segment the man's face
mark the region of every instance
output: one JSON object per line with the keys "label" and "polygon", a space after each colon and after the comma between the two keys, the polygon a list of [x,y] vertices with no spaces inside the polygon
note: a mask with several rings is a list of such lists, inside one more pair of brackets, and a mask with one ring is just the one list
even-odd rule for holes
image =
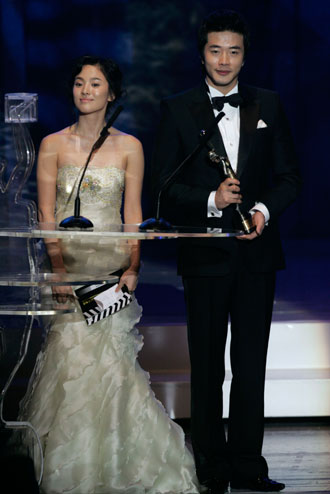
{"label": "man's face", "polygon": [[239,73],[243,64],[244,54],[244,50],[243,35],[229,31],[221,31],[219,32],[212,32],[208,33],[208,41],[204,48],[204,60],[202,60],[206,71],[206,79],[209,85],[219,90],[225,95],[236,85]]}

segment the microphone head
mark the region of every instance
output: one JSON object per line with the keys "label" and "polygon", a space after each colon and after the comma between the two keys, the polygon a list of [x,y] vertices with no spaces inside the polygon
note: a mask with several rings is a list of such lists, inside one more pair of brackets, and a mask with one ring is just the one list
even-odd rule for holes
{"label": "microphone head", "polygon": [[59,227],[64,228],[68,228],[72,229],[76,228],[83,229],[93,228],[93,223],[88,219],[84,217],[80,216],[72,216],[62,220],[59,225]]}
{"label": "microphone head", "polygon": [[[108,127],[107,125],[101,130],[100,135],[100,137],[104,137],[108,135],[109,133]],[[95,142],[94,146],[96,144]]]}
{"label": "microphone head", "polygon": [[119,105],[115,110],[111,117],[110,117],[108,121],[100,133],[100,137],[101,135],[103,137],[108,135],[109,133],[109,129],[117,118],[123,109],[123,105]]}
{"label": "microphone head", "polygon": [[172,230],[173,230],[173,226],[166,220],[162,218],[149,218],[141,223],[139,226],[139,231],[145,231],[149,230],[153,231]]}

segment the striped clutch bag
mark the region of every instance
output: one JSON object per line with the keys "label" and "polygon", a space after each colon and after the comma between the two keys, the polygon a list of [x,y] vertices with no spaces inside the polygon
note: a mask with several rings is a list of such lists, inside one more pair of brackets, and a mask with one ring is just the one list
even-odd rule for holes
{"label": "striped clutch bag", "polygon": [[117,292],[115,291],[119,283],[111,284],[107,283],[98,285],[93,284],[84,286],[76,290],[75,291],[84,316],[86,321],[87,325],[91,325],[121,310],[131,303],[132,297],[128,290],[127,286],[125,285]]}

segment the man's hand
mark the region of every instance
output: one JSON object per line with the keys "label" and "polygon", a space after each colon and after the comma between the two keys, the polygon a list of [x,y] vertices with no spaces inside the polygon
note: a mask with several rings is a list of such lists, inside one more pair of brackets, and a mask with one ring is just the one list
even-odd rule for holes
{"label": "man's hand", "polygon": [[237,238],[239,239],[248,240],[252,240],[260,236],[262,233],[265,226],[265,218],[262,212],[258,211],[256,211],[253,216],[252,219],[253,223],[256,227],[256,230],[251,233],[247,235],[238,236]]}
{"label": "man's hand", "polygon": [[231,204],[240,204],[242,201],[242,197],[239,193],[240,189],[239,185],[240,183],[238,179],[230,178],[229,177],[221,183],[216,192],[215,197],[215,201],[216,207],[220,210],[224,209]]}

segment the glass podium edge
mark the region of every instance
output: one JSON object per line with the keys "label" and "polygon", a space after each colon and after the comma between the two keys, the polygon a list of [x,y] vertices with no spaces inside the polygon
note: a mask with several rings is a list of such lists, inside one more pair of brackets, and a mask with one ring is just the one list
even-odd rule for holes
{"label": "glass podium edge", "polygon": [[131,224],[109,225],[109,230],[87,229],[67,229],[59,228],[57,224],[53,223],[41,224],[42,223],[29,227],[0,227],[0,237],[35,238],[56,238],[60,239],[83,238],[92,237],[138,239],[142,240],[153,239],[193,238],[222,238],[235,237],[243,235],[243,231],[239,230],[227,230],[219,228],[174,226],[172,230],[153,230],[139,231],[139,224]]}

